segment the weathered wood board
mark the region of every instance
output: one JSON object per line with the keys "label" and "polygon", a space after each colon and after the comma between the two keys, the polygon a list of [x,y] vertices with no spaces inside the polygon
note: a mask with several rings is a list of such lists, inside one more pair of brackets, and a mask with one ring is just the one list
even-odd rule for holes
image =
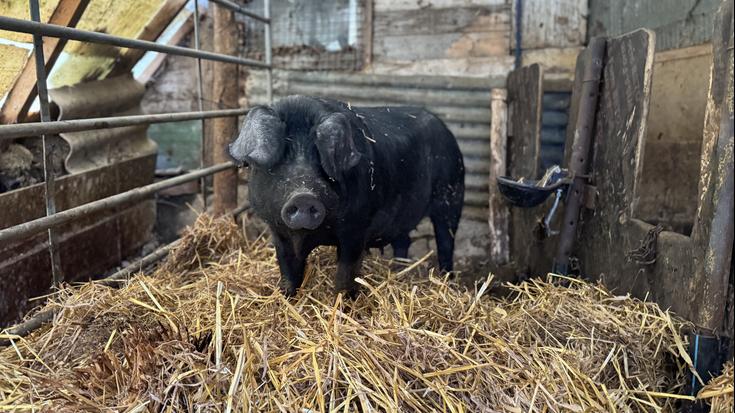
{"label": "weathered wood board", "polygon": [[507,121],[508,117],[507,110],[507,89],[492,89],[491,94],[491,119],[490,142],[490,164],[488,170],[489,181],[488,188],[489,196],[488,207],[488,215],[489,233],[491,240],[489,253],[491,261],[495,266],[506,265],[509,260],[509,223],[510,211],[497,186],[497,179],[506,175],[507,167]]}
{"label": "weathered wood board", "polygon": [[596,211],[583,210],[578,231],[577,247],[582,273],[595,278],[601,277],[609,288],[644,293],[650,289],[649,281],[638,270],[635,265],[627,265],[627,252],[636,247],[637,239],[628,240],[625,229],[633,218],[636,201],[636,185],[639,180],[644,158],[644,141],[646,134],[646,118],[650,97],[655,34],[648,30],[642,29],[626,35],[612,39],[607,42],[595,127],[591,164],[592,184],[596,186]]}
{"label": "weathered wood board", "polygon": [[603,0],[590,0],[589,5],[589,36],[618,36],[641,27],[646,27],[655,31],[657,39],[656,50],[665,50],[681,48],[708,42],[711,38],[713,23],[720,0],[621,0],[617,1]]}
{"label": "weathered wood board", "polygon": [[[718,11],[713,34],[713,59],[702,145],[702,159],[699,186],[699,203],[692,233],[694,273],[688,287],[695,293],[691,302],[695,322],[704,327],[715,330],[723,329],[728,291],[732,294],[732,261],[734,232],[733,225],[733,67],[733,0],[725,0]],[[728,328],[732,335],[732,324]]]}
{"label": "weathered wood board", "polygon": [[[523,14],[521,23],[522,39],[522,50],[534,49],[577,47],[586,43],[588,5],[586,0],[557,0],[553,1],[543,0],[523,0],[522,5]],[[513,2],[515,6],[518,2]]]}
{"label": "weathered wood board", "polygon": [[[533,64],[516,70],[510,73],[508,79],[508,109],[509,113],[508,130],[507,155],[508,175],[514,179],[524,178],[533,180],[538,178],[540,158],[540,140],[543,90],[543,70],[539,64]],[[520,272],[529,272],[534,266],[534,252],[541,241],[536,233],[537,223],[543,212],[539,212],[540,208],[511,208],[509,231],[511,260]]]}
{"label": "weathered wood board", "polygon": [[384,2],[376,2],[373,19],[373,54],[374,62],[381,65],[391,62],[427,61],[448,58],[467,62],[480,58],[507,56],[510,49],[511,23],[511,9],[508,3],[500,1],[468,2],[460,6],[446,2],[414,2],[409,1],[388,4]]}
{"label": "weathered wood board", "polygon": [[510,73],[508,77],[508,106],[510,111],[508,130],[508,156],[509,172],[512,177],[517,178],[524,177],[528,179],[536,179],[539,172],[537,160],[539,156],[543,86],[542,82],[543,76],[543,71],[540,65],[536,64],[520,68]]}

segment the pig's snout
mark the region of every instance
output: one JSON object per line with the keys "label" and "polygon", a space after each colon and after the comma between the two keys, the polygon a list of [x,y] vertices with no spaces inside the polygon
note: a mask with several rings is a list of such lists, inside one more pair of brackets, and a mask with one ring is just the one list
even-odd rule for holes
{"label": "pig's snout", "polygon": [[324,220],[326,214],[326,210],[324,204],[318,200],[315,196],[309,193],[297,193],[289,198],[289,199],[284,205],[281,211],[281,216],[286,225],[291,229],[295,230],[304,229],[312,230],[318,228]]}

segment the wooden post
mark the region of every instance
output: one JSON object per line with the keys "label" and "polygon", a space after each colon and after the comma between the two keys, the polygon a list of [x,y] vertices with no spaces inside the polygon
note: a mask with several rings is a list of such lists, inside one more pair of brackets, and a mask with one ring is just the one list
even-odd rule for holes
{"label": "wooden post", "polygon": [[694,269],[689,288],[693,293],[691,303],[694,310],[693,321],[700,327],[719,332],[723,329],[732,335],[732,327],[725,324],[729,284],[732,268],[733,241],[735,237],[733,221],[733,179],[733,0],[724,0],[718,11],[713,34],[713,59],[703,136],[699,189],[699,203],[692,232]]}
{"label": "wooden post", "polygon": [[491,89],[491,96],[490,166],[489,179],[489,224],[491,241],[490,242],[490,256],[494,265],[507,265],[509,258],[509,241],[508,226],[509,212],[508,207],[498,189],[497,184],[497,178],[506,175],[507,132],[507,89]]}
{"label": "wooden post", "polygon": [[[213,88],[212,99],[221,108],[236,108],[238,104],[238,68],[235,64],[215,62],[213,66]],[[230,55],[237,55],[237,25],[232,11],[213,3],[209,3],[214,13],[214,36],[213,40],[215,52]],[[213,215],[222,215],[235,208],[237,203],[237,174],[233,168],[214,175],[213,202]],[[227,145],[238,130],[237,117],[215,118],[213,124],[213,145],[212,149],[213,161],[216,165],[229,160],[226,152]]]}

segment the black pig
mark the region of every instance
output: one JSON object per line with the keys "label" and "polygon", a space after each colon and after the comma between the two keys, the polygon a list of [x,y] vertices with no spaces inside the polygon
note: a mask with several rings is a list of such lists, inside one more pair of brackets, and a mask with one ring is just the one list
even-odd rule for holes
{"label": "black pig", "polygon": [[293,295],[302,283],[306,260],[310,252],[319,245],[337,245],[338,264],[335,284],[336,290],[354,293],[357,288],[355,281],[364,249],[392,245],[396,257],[406,258],[410,242],[409,233],[423,217],[429,216],[434,227],[440,270],[453,271],[454,239],[461,213],[464,195],[464,169],[462,156],[455,138],[442,121],[422,107],[354,107],[335,100],[292,95],[270,106],[257,106],[250,110],[236,140],[229,145],[229,154],[241,165],[251,166],[249,193],[251,209],[270,226],[281,272],[281,289],[285,295]]}

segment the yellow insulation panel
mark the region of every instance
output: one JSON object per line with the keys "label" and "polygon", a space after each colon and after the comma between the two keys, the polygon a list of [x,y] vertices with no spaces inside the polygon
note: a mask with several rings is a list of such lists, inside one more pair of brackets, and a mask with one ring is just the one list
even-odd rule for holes
{"label": "yellow insulation panel", "polygon": [[[137,38],[148,23],[160,8],[165,0],[130,0],[126,1],[112,0],[91,0],[77,27],[84,30],[102,32],[128,38]],[[110,72],[118,56],[125,50],[117,47],[82,42],[71,41],[65,46],[64,54],[52,72],[49,78],[49,84],[53,87],[59,87],[71,85],[84,81],[99,79]]]}
{"label": "yellow insulation panel", "polygon": [[[0,0],[0,15],[8,17],[30,20],[30,15],[29,2],[26,0]],[[42,22],[48,22],[53,12],[56,8],[60,0],[40,0],[40,17]],[[28,34],[0,30],[0,38],[19,42],[32,43],[32,36]]]}
{"label": "yellow insulation panel", "polygon": [[0,98],[6,95],[18,75],[26,60],[29,52],[25,49],[9,45],[0,44]]}

